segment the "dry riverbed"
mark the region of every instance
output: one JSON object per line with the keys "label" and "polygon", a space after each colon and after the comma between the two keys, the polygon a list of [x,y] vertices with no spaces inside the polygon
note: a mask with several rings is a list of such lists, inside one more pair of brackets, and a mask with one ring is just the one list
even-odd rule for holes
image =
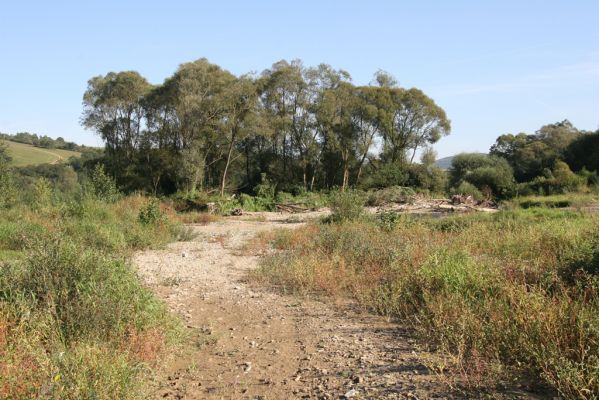
{"label": "dry riverbed", "polygon": [[[420,349],[408,329],[362,311],[348,303],[326,304],[317,300],[279,294],[265,288],[258,288],[246,282],[247,273],[258,266],[258,258],[243,250],[243,245],[259,232],[276,229],[293,229],[301,225],[300,218],[271,213],[256,221],[240,218],[228,218],[212,224],[192,226],[198,236],[190,242],[173,243],[165,249],[140,252],[133,257],[143,281],[164,300],[170,309],[184,320],[191,338],[180,350],[166,358],[152,386],[155,398],[178,399],[293,399],[297,398],[326,399],[352,398],[359,399],[426,399],[459,397],[449,386],[446,379],[430,371],[426,365],[440,365],[439,357]],[[525,398],[519,394],[513,393],[502,398]]]}

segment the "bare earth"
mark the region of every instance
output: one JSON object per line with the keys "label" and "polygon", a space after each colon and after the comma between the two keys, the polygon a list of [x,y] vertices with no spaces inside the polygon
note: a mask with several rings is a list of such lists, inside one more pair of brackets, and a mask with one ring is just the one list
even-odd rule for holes
{"label": "bare earth", "polygon": [[[457,398],[445,381],[426,367],[435,356],[419,349],[409,330],[359,310],[349,304],[325,304],[316,300],[283,295],[249,285],[246,281],[247,273],[258,266],[258,257],[245,254],[240,247],[258,232],[280,228],[293,229],[302,223],[285,223],[285,215],[271,213],[261,222],[230,218],[209,225],[192,227],[199,234],[193,241],[173,243],[165,249],[140,252],[133,257],[142,278],[167,304],[172,311],[183,318],[193,340],[180,351],[167,357],[152,387],[155,398],[178,399],[337,399],[341,398],[370,399],[414,399]],[[513,393],[503,398],[520,398],[524,396]]]}

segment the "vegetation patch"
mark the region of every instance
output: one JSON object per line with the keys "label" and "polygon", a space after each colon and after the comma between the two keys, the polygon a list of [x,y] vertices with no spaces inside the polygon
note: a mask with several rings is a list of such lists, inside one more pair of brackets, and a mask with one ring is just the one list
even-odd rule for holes
{"label": "vegetation patch", "polygon": [[479,214],[442,218],[380,216],[371,218],[339,219],[334,224],[313,224],[291,231],[280,231],[268,241],[279,251],[265,257],[253,278],[279,287],[286,291],[350,297],[377,313],[411,322],[433,347],[453,356],[455,370],[461,374],[460,384],[478,387],[489,382],[522,378],[542,380],[567,398],[595,398],[599,393],[599,290],[597,243],[599,220],[596,215],[547,208],[506,210],[492,215]]}

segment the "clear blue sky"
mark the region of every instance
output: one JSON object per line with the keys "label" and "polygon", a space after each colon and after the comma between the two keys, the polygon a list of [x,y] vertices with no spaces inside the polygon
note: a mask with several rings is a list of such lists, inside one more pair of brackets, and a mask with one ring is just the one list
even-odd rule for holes
{"label": "clear blue sky", "polygon": [[452,134],[435,145],[440,157],[463,151],[486,151],[500,133],[533,132],[544,124],[568,118],[579,128],[593,130],[599,128],[599,1],[372,1],[153,1],[5,1],[0,6],[0,132],[28,131],[88,144],[100,144],[99,139],[79,125],[82,95],[90,77],[111,71],[136,70],[153,83],[160,83],[182,63],[205,57],[236,74],[265,69],[277,60],[300,58],[309,66],[323,62],[350,72],[355,84],[367,84],[379,68],[391,72],[403,87],[420,87],[445,109],[452,122]]}

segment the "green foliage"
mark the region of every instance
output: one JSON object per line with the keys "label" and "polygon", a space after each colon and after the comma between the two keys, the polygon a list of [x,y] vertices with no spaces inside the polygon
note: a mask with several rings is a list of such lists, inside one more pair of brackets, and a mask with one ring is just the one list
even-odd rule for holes
{"label": "green foliage", "polygon": [[456,188],[463,183],[468,183],[476,187],[479,191],[499,198],[508,196],[513,189],[514,185],[513,173],[512,169],[506,160],[502,158],[494,156],[490,156],[483,154],[474,153],[470,154],[460,154],[453,158],[452,162],[452,166],[449,172],[450,176],[450,185]]}
{"label": "green foliage", "polygon": [[433,165],[428,166],[420,164],[409,164],[407,168],[408,177],[406,185],[421,191],[436,194],[442,194],[446,192],[448,181],[447,172]]}
{"label": "green foliage", "polygon": [[479,201],[483,200],[485,196],[483,194],[478,188],[469,182],[465,181],[461,181],[457,187],[452,187],[450,190],[450,194],[455,195],[461,195],[472,196],[473,199]]}
{"label": "green foliage", "polygon": [[[174,240],[180,232],[177,226],[164,219],[160,223],[142,224],[137,217],[146,203],[142,197],[127,197],[110,204],[89,195],[79,199],[56,198],[40,207],[36,204],[18,204],[0,214],[0,325],[3,339],[0,343],[0,364],[3,368],[0,396],[10,398],[119,398],[126,399],[143,397],[139,374],[158,356],[158,352],[176,332],[176,324],[171,320],[165,307],[146,289],[142,287],[135,273],[125,260],[130,251]],[[48,191],[49,181],[39,180],[37,198]],[[149,347],[141,347],[140,343],[148,343]],[[147,348],[156,349],[148,354]]]}
{"label": "green foliage", "polygon": [[147,225],[152,225],[157,224],[163,221],[165,217],[160,207],[160,200],[156,198],[150,198],[146,205],[140,209],[138,217],[140,223]]}
{"label": "green foliage", "polygon": [[599,172],[599,157],[596,156],[599,154],[599,131],[592,133],[586,133],[582,134],[571,143],[565,151],[564,161],[571,167],[573,171],[580,171],[584,169],[591,171]]}
{"label": "green foliage", "polygon": [[8,153],[7,148],[3,143],[0,143],[0,209],[8,207],[12,205],[16,199],[16,190],[14,182],[14,176],[10,163],[12,160]]}
{"label": "green foliage", "polygon": [[52,198],[52,188],[49,181],[44,178],[38,178],[33,185],[32,191],[33,207],[39,209],[47,207],[51,204]]}
{"label": "green foliage", "polygon": [[24,144],[47,149],[59,149],[71,151],[85,151],[89,149],[84,146],[80,146],[73,142],[67,142],[61,137],[54,139],[44,135],[39,135],[26,132],[19,132],[13,135],[0,133],[0,138],[11,142]]}
{"label": "green foliage", "polygon": [[[385,85],[354,87],[348,73],[325,64],[307,68],[300,60],[277,62],[257,76],[248,75],[236,76],[203,58],[181,65],[162,85],[152,86],[136,71],[111,72],[90,79],[83,97],[82,125],[95,131],[105,142],[105,165],[124,191],[138,190],[168,195],[180,191],[192,192],[217,187],[222,198],[228,188],[241,188],[245,191],[260,183],[261,174],[267,173],[277,190],[291,191],[295,186],[306,190],[328,190],[337,186],[343,189],[360,184],[369,169],[381,170],[369,187],[405,184],[405,173],[386,169],[385,164],[405,163],[409,153],[413,159],[418,150],[433,144],[450,132],[450,122],[442,108],[418,88],[405,89],[391,83],[393,79],[377,77]],[[383,155],[372,157],[376,143],[383,143]],[[428,190],[437,190],[438,184],[428,181],[421,184]],[[419,181],[428,177],[416,174]],[[258,198],[270,198],[257,193]]]}
{"label": "green foliage", "polygon": [[414,201],[416,194],[412,187],[392,186],[387,188],[368,192],[368,196],[366,202],[367,206],[380,206],[391,203],[410,203]]}
{"label": "green foliage", "polygon": [[552,170],[547,170],[544,176],[540,176],[522,186],[521,191],[524,194],[530,194],[530,193],[551,195],[554,194],[567,193],[579,191],[586,183],[587,179],[584,177],[573,173],[565,162],[557,161]]}
{"label": "green foliage", "polygon": [[562,159],[569,145],[579,137],[580,133],[568,120],[542,126],[534,135],[527,135],[523,133],[516,135],[509,134],[498,137],[495,144],[490,148],[490,154],[505,158],[513,168],[515,177],[518,182],[530,181],[543,174],[544,169],[552,167],[558,159]]}
{"label": "green foliage", "polygon": [[409,178],[409,176],[406,170],[406,165],[403,163],[384,163],[365,179],[361,186],[367,189],[373,188],[374,189],[383,188],[391,186],[405,186]]}
{"label": "green foliage", "polygon": [[88,192],[98,199],[108,202],[114,202],[120,198],[120,194],[116,186],[116,181],[107,174],[102,164],[97,164],[90,174],[89,179]]}
{"label": "green foliage", "polygon": [[331,212],[330,221],[332,222],[339,223],[358,220],[364,215],[364,209],[365,197],[362,192],[355,190],[350,190],[343,192],[339,192],[333,195],[330,200]]}

